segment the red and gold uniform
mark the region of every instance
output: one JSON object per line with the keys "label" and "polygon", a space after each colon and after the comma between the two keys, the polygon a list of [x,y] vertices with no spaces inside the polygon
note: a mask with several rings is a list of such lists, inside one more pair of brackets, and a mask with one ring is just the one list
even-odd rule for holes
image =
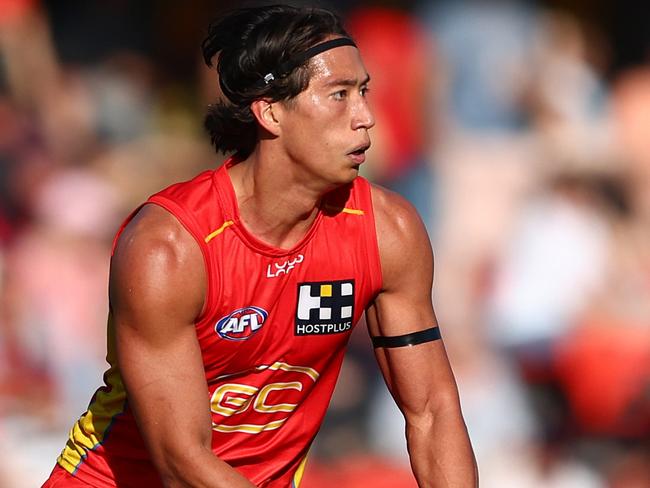
{"label": "red and gold uniform", "polygon": [[[311,228],[300,242],[288,250],[272,247],[250,234],[240,221],[236,197],[226,169],[237,162],[231,159],[217,170],[204,172],[191,181],[176,184],[149,198],[148,203],[159,205],[173,214],[199,243],[206,265],[208,284],[204,310],[196,325],[210,397],[213,453],[260,487],[287,488],[299,484],[308,451],[324,417],[339,372],[349,335],[370,301],[381,289],[381,276],[369,182],[358,176],[354,182],[327,195]],[[57,461],[59,468],[95,487],[153,487],[161,484],[135,422],[116,361],[112,321],[109,315],[108,370],[104,377],[105,385],[96,392],[87,410],[71,429],[69,441]]]}

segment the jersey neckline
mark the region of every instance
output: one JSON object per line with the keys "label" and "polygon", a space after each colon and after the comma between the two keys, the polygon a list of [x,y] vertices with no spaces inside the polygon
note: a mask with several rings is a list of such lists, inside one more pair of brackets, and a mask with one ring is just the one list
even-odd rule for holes
{"label": "jersey neckline", "polygon": [[323,213],[319,206],[317,216],[303,237],[291,248],[287,249],[274,246],[260,239],[250,232],[243,223],[240,215],[238,202],[232,181],[227,170],[239,162],[234,156],[230,156],[215,172],[215,178],[220,184],[216,185],[220,199],[220,201],[226,220],[232,220],[233,224],[231,228],[247,246],[257,252],[268,256],[279,257],[291,255],[302,249],[311,239],[319,226],[323,216]]}

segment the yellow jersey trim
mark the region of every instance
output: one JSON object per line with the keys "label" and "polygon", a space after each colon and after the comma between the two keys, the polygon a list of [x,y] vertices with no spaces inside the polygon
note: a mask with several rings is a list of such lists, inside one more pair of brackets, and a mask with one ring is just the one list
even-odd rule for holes
{"label": "yellow jersey trim", "polygon": [[213,422],[213,430],[224,433],[237,432],[255,434],[265,431],[273,430],[277,429],[283,425],[287,418],[274,421],[264,425],[246,424],[235,425],[231,426],[215,424]]}
{"label": "yellow jersey trim", "polygon": [[294,472],[293,483],[293,487],[291,488],[298,488],[303,478],[307,462],[308,454],[306,454],[299,465],[295,473]]}
{"label": "yellow jersey trim", "polygon": [[354,215],[358,215],[362,216],[366,214],[364,210],[348,208],[346,207],[338,207],[331,205],[326,204],[324,206],[326,209],[338,212]]}
{"label": "yellow jersey trim", "polygon": [[124,411],[125,399],[125,392],[120,375],[113,368],[109,375],[109,383],[113,385],[109,392],[101,390],[96,394],[96,399],[74,425],[70,431],[67,443],[57,460],[59,464],[72,474],[84,460],[87,454],[101,445],[110,429],[115,417]]}
{"label": "yellow jersey trim", "polygon": [[108,324],[109,334],[109,349],[107,359],[111,367],[105,374],[105,386],[98,389],[88,409],[75,423],[69,433],[68,441],[57,460],[58,464],[72,474],[82,464],[89,452],[94,450],[101,446],[109,432],[116,416],[124,412],[126,403],[126,392],[120,372],[115,365],[114,348],[113,340],[114,335],[113,315],[109,312]]}
{"label": "yellow jersey trim", "polygon": [[208,243],[214,238],[220,234],[228,227],[234,224],[234,222],[230,220],[225,222],[224,222],[221,227],[214,231],[204,238],[205,243]]}

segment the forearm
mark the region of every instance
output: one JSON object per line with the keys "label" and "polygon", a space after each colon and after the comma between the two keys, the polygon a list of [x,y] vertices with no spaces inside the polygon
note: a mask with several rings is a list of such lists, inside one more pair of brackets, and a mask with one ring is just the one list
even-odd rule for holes
{"label": "forearm", "polygon": [[420,488],[473,488],[478,486],[478,470],[465,425],[459,409],[454,407],[439,408],[436,413],[407,417],[407,442],[412,469]]}
{"label": "forearm", "polygon": [[186,487],[199,488],[254,488],[253,484],[229,465],[215,456],[211,450],[202,447],[192,451],[186,451],[182,453],[161,453],[157,456],[156,463],[164,485],[167,488]]}

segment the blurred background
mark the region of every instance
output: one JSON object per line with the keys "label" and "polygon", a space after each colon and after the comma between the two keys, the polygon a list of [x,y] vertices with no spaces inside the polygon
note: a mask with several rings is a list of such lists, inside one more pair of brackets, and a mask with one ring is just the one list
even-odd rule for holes
{"label": "blurred background", "polygon": [[[464,412],[479,464],[483,487],[648,488],[650,482],[650,5],[629,1],[558,1],[429,1],[319,2],[342,13],[372,76],[370,97],[378,120],[365,170],[365,176],[404,195],[418,208],[428,228],[437,260],[433,299],[460,390]],[[0,0],[0,454],[0,487],[38,487],[48,475],[75,419],[83,412],[104,371],[109,245],[122,219],[152,192],[220,164],[201,125],[207,104],[216,98],[216,75],[201,64],[199,44],[212,17],[238,2],[113,0],[109,2]],[[353,337],[329,414],[312,452],[302,487],[415,487],[406,456],[403,421],[378,374],[365,328],[361,323]]]}

